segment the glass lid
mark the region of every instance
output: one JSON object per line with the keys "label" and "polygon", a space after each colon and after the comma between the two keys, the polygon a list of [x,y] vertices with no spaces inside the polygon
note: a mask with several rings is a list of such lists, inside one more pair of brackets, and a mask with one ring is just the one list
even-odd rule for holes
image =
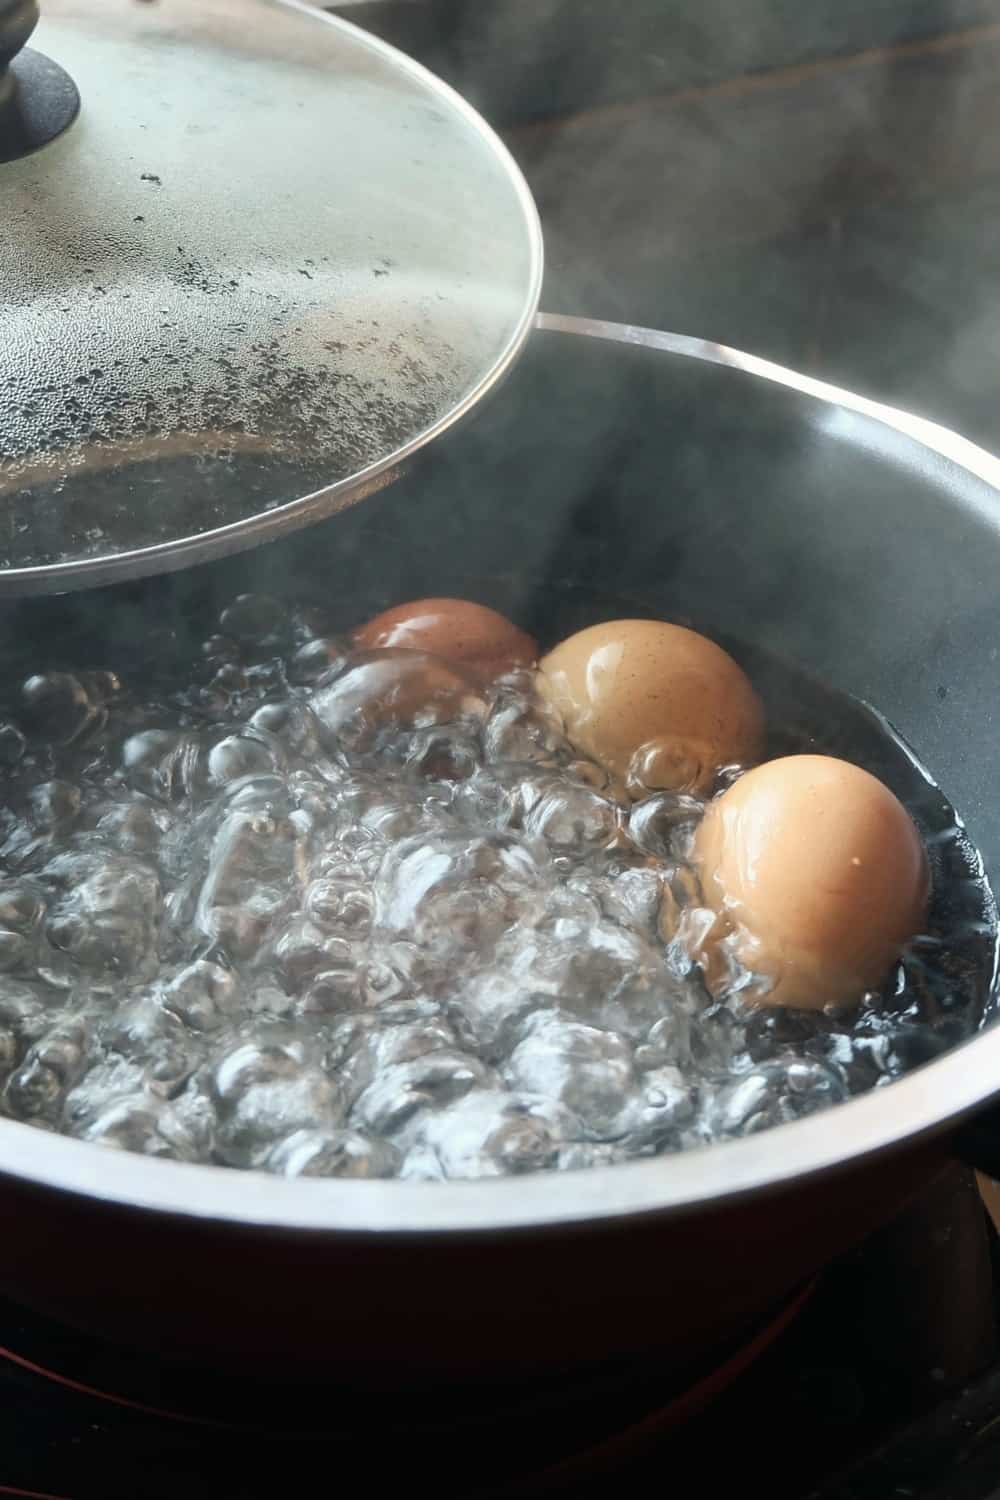
{"label": "glass lid", "polygon": [[527,336],[537,305],[542,265],[541,235],[531,196],[505,148],[470,107],[424,69],[353,27],[291,0],[45,0],[38,28],[34,3],[0,0],[0,201],[5,231],[0,263],[0,592],[61,590],[170,569],[247,546],[347,506],[387,481],[400,461],[468,410],[501,376]]}

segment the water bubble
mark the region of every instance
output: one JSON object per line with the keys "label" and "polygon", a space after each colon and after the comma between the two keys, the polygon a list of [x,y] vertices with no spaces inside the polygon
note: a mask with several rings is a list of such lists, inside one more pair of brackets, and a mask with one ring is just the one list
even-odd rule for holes
{"label": "water bubble", "polygon": [[344,874],[338,877],[328,877],[314,882],[306,889],[304,901],[305,908],[313,922],[326,931],[356,938],[366,937],[372,925],[373,895],[363,876]]}
{"label": "water bubble", "polygon": [[161,988],[159,999],[162,1006],[195,1032],[213,1032],[228,1018],[237,1014],[240,1000],[240,986],[234,973],[218,964],[201,959],[184,967]]}
{"label": "water bubble", "polygon": [[93,728],[104,722],[100,704],[95,701],[86,684],[79,677],[63,672],[49,672],[28,677],[22,689],[25,717],[34,733],[58,744],[67,745],[77,741]]}
{"label": "water bubble", "polygon": [[46,904],[42,893],[29,883],[0,884],[0,923],[5,928],[16,933],[25,934],[37,927],[45,911]]}
{"label": "water bubble", "polygon": [[285,769],[285,758],[279,740],[256,726],[219,740],[207,754],[207,771],[209,780],[217,786],[244,778],[258,776]]}
{"label": "water bubble", "polygon": [[295,991],[305,986],[331,962],[328,948],[329,934],[307,917],[301,916],[293,919],[275,940],[272,951],[275,967],[289,989]]}
{"label": "water bubble", "polygon": [[29,942],[24,934],[0,929],[0,973],[8,973],[28,966],[32,950]]}
{"label": "water bubble", "polygon": [[643,799],[650,793],[666,788],[685,794],[695,792],[706,780],[705,747],[679,740],[673,735],[641,745],[633,754],[626,773],[626,785],[629,795],[635,800]]}
{"label": "water bubble", "polygon": [[511,955],[512,972],[519,973],[524,969],[537,986],[559,997],[559,1006],[602,1030],[614,1030],[631,1040],[638,1040],[659,1020],[682,993],[676,980],[665,970],[654,947],[638,933],[605,919],[584,916],[561,916],[540,926],[534,944],[518,943],[519,953]]}
{"label": "water bubble", "polygon": [[793,1120],[840,1101],[847,1095],[843,1080],[832,1068],[818,1061],[810,1061],[793,1057],[774,1059],[756,1066],[752,1072],[723,1085],[705,1103],[702,1127],[712,1136],[735,1136],[752,1134],[771,1126]]}
{"label": "water bubble", "polygon": [[220,625],[222,632],[241,641],[256,645],[275,639],[288,628],[288,620],[284,605],[267,595],[245,594],[239,596],[220,615]]}
{"label": "water bubble", "polygon": [[436,811],[405,795],[380,794],[373,791],[354,802],[354,816],[358,817],[363,828],[370,831],[384,845],[408,839],[420,832],[433,829],[437,820]]}
{"label": "water bubble", "polygon": [[0,989],[0,1027],[15,1040],[18,1057],[22,1057],[30,1045],[42,1038],[53,1023],[53,1011],[57,1020],[60,1019],[58,1007],[51,1004],[51,995],[25,984],[5,978]]}
{"label": "water bubble", "polygon": [[82,799],[79,787],[63,780],[52,780],[37,784],[29,793],[29,815],[33,824],[39,829],[51,830],[71,824],[79,813]]}
{"label": "water bubble", "polygon": [[704,804],[694,797],[661,793],[647,797],[633,805],[627,826],[630,836],[637,847],[659,859],[671,863],[688,858],[694,832],[704,812]]}
{"label": "water bubble", "polygon": [[86,671],[79,674],[79,679],[85,688],[91,700],[95,705],[108,704],[123,692],[123,685],[117,673],[101,669]]}
{"label": "water bubble", "polygon": [[362,982],[362,1002],[367,1007],[383,1007],[404,1000],[413,994],[413,982],[405,967],[391,960],[394,955],[391,949],[385,957],[371,958],[364,964],[361,976]]}
{"label": "water bubble", "polygon": [[390,1006],[375,1016],[355,1017],[335,1029],[326,1061],[327,1066],[343,1067],[337,1076],[352,1103],[377,1078],[382,1077],[391,1066],[407,1063],[434,1053],[454,1053],[458,1049],[455,1033],[442,1017],[437,1006],[425,1002],[410,1006]]}
{"label": "water bubble", "polygon": [[20,1051],[18,1039],[12,1029],[0,1025],[0,1080],[6,1079],[10,1071],[17,1063]]}
{"label": "water bubble", "polygon": [[457,788],[452,805],[456,814],[466,826],[500,832],[510,829],[518,818],[519,810],[517,788],[512,788],[503,780],[490,772],[477,771]]}
{"label": "water bubble", "polygon": [[627,931],[631,930],[651,939],[661,930],[661,917],[664,900],[670,898],[665,867],[625,867],[610,875],[599,875],[589,871],[577,872],[569,883],[570,887],[585,893],[595,900],[602,914]]}
{"label": "water bubble", "polygon": [[145,1083],[157,1093],[168,1097],[176,1093],[192,1072],[198,1060],[188,1034],[179,1018],[156,1003],[152,996],[133,1001],[121,1008],[110,1023],[102,1030],[102,1040],[108,1048],[137,1063],[143,1071]]}
{"label": "water bubble", "polygon": [[364,974],[353,952],[345,946],[345,951],[327,954],[331,966],[321,970],[313,976],[303,996],[302,1009],[304,1013],[331,1015],[357,1009],[364,1001]]}
{"label": "water bubble", "polygon": [[127,853],[155,854],[162,838],[170,830],[170,819],[162,807],[150,799],[138,795],[132,798],[113,803],[98,815],[96,833]]}
{"label": "water bubble", "polygon": [[675,1064],[690,1070],[693,1058],[692,1035],[694,1023],[693,1006],[689,998],[677,999],[651,1027],[644,1043],[637,1048],[635,1055],[635,1067],[642,1071],[655,1071],[667,1064]]}
{"label": "water bubble", "polygon": [[500,692],[484,726],[483,745],[487,759],[492,761],[554,764],[560,755],[569,760],[572,754],[558,721],[550,711],[522,694]]}
{"label": "water bubble", "polygon": [[376,884],[376,924],[383,930],[407,935],[419,944],[435,949],[462,947],[486,955],[503,931],[514,925],[536,897],[541,875],[535,853],[525,842],[508,835],[469,839],[466,833],[406,840],[388,853]]}
{"label": "water bubble", "polygon": [[224,1160],[235,1166],[261,1166],[273,1144],[297,1130],[340,1125],[343,1105],[336,1084],[321,1069],[307,1061],[295,1047],[249,1041],[222,1059],[213,1075],[213,1087],[218,1106],[218,1129],[215,1146]]}
{"label": "water bubble", "polygon": [[102,858],[70,856],[52,863],[46,872],[64,885],[63,893],[51,907],[45,928],[50,943],[73,959],[80,967],[99,973],[106,971],[125,976],[153,973],[157,962],[158,932],[162,908],[160,884],[156,870],[137,859],[109,853]]}
{"label": "water bubble", "polygon": [[379,729],[389,725],[423,727],[482,713],[484,705],[478,689],[471,679],[434,657],[414,651],[385,650],[358,655],[349,666],[315,689],[310,704],[328,744],[361,747],[368,746]]}
{"label": "water bubble", "polygon": [[115,1099],[97,1112],[82,1129],[75,1132],[81,1139],[115,1149],[136,1152],[151,1157],[194,1161],[200,1156],[199,1141],[192,1137],[174,1111],[144,1094]]}
{"label": "water bubble", "polygon": [[613,848],[621,841],[621,814],[616,806],[586,787],[560,786],[545,793],[534,805],[524,819],[524,830],[528,835],[543,839],[558,852],[584,856],[594,851]]}
{"label": "water bubble", "polygon": [[305,641],[317,637],[332,636],[334,632],[334,623],[331,615],[327,609],[310,603],[294,603],[291,608],[291,619],[295,640]]}
{"label": "water bubble", "polygon": [[295,869],[296,838],[293,825],[266,812],[239,809],[226,813],[212,842],[206,875],[199,897],[196,920],[199,930],[215,940],[235,958],[248,957],[260,947],[269,925],[289,901],[289,876]]}
{"label": "water bubble", "polygon": [[9,1078],[3,1093],[3,1103],[8,1113],[17,1119],[56,1124],[67,1090],[84,1069],[88,1034],[82,1022],[66,1021],[55,1026],[30,1047],[23,1061]]}
{"label": "water bubble", "polygon": [[421,1144],[434,1153],[444,1177],[487,1177],[538,1170],[554,1164],[561,1141],[557,1111],[547,1108],[543,1100],[533,1101],[500,1090],[478,1088],[429,1116],[422,1128]]}
{"label": "water bubble", "polygon": [[377,1135],[393,1135],[418,1110],[447,1103],[459,1097],[475,1086],[487,1083],[490,1078],[488,1070],[472,1056],[461,1051],[441,1049],[387,1065],[379,1069],[374,1079],[358,1098],[353,1113],[362,1124]]}
{"label": "water bubble", "polygon": [[[483,686],[446,662],[414,651],[356,652],[330,615],[256,595],[239,598],[178,677],[153,665],[124,688],[111,671],[43,671],[26,681],[21,725],[0,720],[0,761],[9,785],[0,823],[0,1088],[6,1113],[116,1149],[302,1176],[447,1178],[600,1165],[754,1132],[887,1082],[966,1035],[972,1012],[968,979],[923,939],[909,946],[892,985],[850,1011],[805,1015],[745,1002],[764,981],[741,968],[732,944],[714,944],[713,1000],[696,957],[713,923],[688,856],[703,801],[655,784],[667,765],[664,746],[646,747],[634,766],[630,791],[570,747],[526,671]],[[152,654],[176,655],[182,632],[168,622],[150,637]]]}
{"label": "water bubble", "polygon": [[312,684],[327,673],[335,673],[347,665],[347,651],[343,642],[335,638],[319,638],[308,639],[294,654],[289,663],[289,680],[296,684]]}
{"label": "water bubble", "polygon": [[201,746],[193,736],[172,731],[152,729],[140,732],[127,740],[122,748],[122,764],[130,784],[139,791],[155,798],[169,800],[188,796],[198,783],[201,758]]}
{"label": "water bubble", "polygon": [[10,767],[16,765],[24,756],[26,748],[26,740],[18,726],[8,720],[0,718],[0,765]]}
{"label": "water bubble", "polygon": [[209,637],[203,642],[201,648],[203,656],[210,662],[215,664],[228,661],[238,661],[240,656],[240,647],[237,641],[229,636],[216,634]]}
{"label": "water bubble", "polygon": [[679,1067],[667,1066],[647,1072],[627,1099],[612,1132],[620,1140],[627,1154],[646,1154],[654,1150],[660,1150],[669,1143],[675,1147],[680,1144],[680,1132],[691,1123],[695,1115],[696,1103],[693,1091]]}
{"label": "water bubble", "polygon": [[439,781],[462,781],[473,775],[479,764],[479,749],[473,734],[460,726],[449,725],[438,728],[427,729],[414,733],[407,742],[404,758],[406,767],[420,776]]}
{"label": "water bubble", "polygon": [[388,1142],[378,1141],[352,1130],[336,1130],[324,1132],[315,1130],[298,1130],[279,1142],[272,1150],[266,1161],[269,1170],[289,1177],[304,1176],[347,1178],[382,1178],[394,1175],[399,1165],[398,1154]]}
{"label": "water bubble", "polygon": [[536,1011],[552,1006],[552,993],[534,989],[522,979],[501,969],[488,971],[474,977],[465,984],[449,1010],[452,1020],[460,1036],[476,1051],[489,1061],[497,1062],[509,1053],[521,1038],[527,1019]]}
{"label": "water bubble", "polygon": [[616,1127],[635,1079],[631,1050],[620,1037],[551,1012],[539,1012],[530,1023],[525,1036],[515,1049],[504,1071],[514,1087],[557,1101],[580,1120],[585,1134],[602,1139],[616,1134]]}

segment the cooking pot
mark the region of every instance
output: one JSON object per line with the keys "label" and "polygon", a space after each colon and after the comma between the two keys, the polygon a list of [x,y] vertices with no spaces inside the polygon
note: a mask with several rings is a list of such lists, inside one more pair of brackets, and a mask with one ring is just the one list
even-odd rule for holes
{"label": "cooking pot", "polygon": [[[685,621],[877,707],[915,749],[960,811],[994,881],[1000,871],[1000,750],[994,713],[1000,669],[1000,461],[942,429],[720,347],[681,337],[542,315],[521,362],[484,407],[361,507],[252,553],[84,595],[3,604],[3,683],[49,667],[112,665],[127,677],[152,659],[184,661],[232,595],[253,590],[324,601],[346,626],[388,603],[431,594],[465,594],[499,606],[546,641],[578,620],[636,611]],[[9,1121],[0,1122],[0,1285],[8,1296],[104,1338],[235,1369],[318,1366],[357,1385],[500,1377],[656,1349],[666,1373],[740,1329],[891,1215],[956,1152],[991,1170],[1000,1167],[1000,1130],[982,1110],[1000,1089],[1000,1029],[988,1024],[971,1040],[891,1085],[819,1114],[730,1144],[613,1167],[466,1182],[293,1180],[117,1153]]]}

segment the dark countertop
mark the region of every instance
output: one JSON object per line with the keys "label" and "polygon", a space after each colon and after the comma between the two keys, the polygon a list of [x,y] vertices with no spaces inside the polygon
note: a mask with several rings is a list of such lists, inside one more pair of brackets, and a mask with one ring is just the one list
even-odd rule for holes
{"label": "dark countertop", "polygon": [[737,79],[753,74],[954,33],[1000,19],[998,0],[632,0],[616,5],[606,0],[342,0],[330,8],[415,56],[465,94],[495,124],[502,127]]}
{"label": "dark countertop", "polygon": [[336,9],[414,54],[463,90],[503,132],[536,194],[546,231],[548,267],[543,305],[551,310],[651,324],[740,346],[944,421],[989,446],[1000,443],[996,411],[1000,374],[996,352],[1000,326],[1000,0],[702,0],[689,4],[644,0],[613,7],[604,0],[362,0]]}

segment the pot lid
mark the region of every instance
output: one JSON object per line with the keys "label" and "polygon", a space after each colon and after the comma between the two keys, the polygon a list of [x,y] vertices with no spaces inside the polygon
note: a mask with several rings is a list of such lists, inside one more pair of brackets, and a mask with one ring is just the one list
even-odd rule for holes
{"label": "pot lid", "polygon": [[469,409],[502,374],[528,333],[538,302],[542,256],[537,214],[523,179],[499,140],[468,105],[424,69],[358,29],[290,0],[45,0],[40,24],[33,0],[0,0],[0,65],[14,57],[0,91],[0,204],[6,235],[0,262],[0,592],[61,590],[175,567],[250,544],[350,504],[384,482],[399,462]]}

